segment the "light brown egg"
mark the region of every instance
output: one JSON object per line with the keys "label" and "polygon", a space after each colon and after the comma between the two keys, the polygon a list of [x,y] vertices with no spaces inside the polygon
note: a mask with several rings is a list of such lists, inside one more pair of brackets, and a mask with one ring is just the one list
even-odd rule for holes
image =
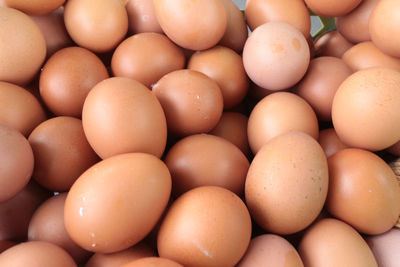
{"label": "light brown egg", "polygon": [[167,121],[169,131],[174,134],[184,136],[199,133],[205,133],[213,129],[218,122],[222,114],[223,106],[223,97],[220,88],[216,82],[204,74],[197,71],[184,69],[172,72],[162,77],[152,88],[154,94],[160,102],[164,110]]}
{"label": "light brown egg", "polygon": [[314,45],[317,57],[318,56],[329,56],[341,58],[344,53],[350,48],[354,45],[349,42],[336,30],[325,33],[318,38],[317,38]]}
{"label": "light brown egg", "polygon": [[234,51],[232,49],[221,46],[216,46],[210,49],[194,53],[189,60],[187,68],[201,72],[216,81],[221,90],[224,102],[224,109],[229,109],[239,104],[243,100],[247,93],[249,85],[249,83],[243,64],[242,57]]}
{"label": "light brown egg", "polygon": [[366,240],[372,251],[379,266],[384,267],[397,267],[400,261],[400,250],[399,246],[400,242],[400,229],[393,228],[389,231],[380,235],[372,236],[367,237]]}
{"label": "light brown egg", "polygon": [[400,214],[400,188],[397,180],[392,170],[389,165],[376,155],[371,152],[359,149],[344,149],[334,154],[328,159],[329,167],[329,190],[326,204],[329,212],[336,217],[348,223],[360,232],[367,234],[381,234],[391,229],[398,221]]}
{"label": "light brown egg", "polygon": [[400,22],[399,9],[400,11],[400,1],[396,0],[382,0],[377,4],[372,13],[370,17],[369,24],[369,30],[371,39],[378,48],[388,55],[396,57],[400,57],[400,29],[398,26]]}
{"label": "light brown egg", "polygon": [[227,26],[227,16],[225,8],[221,0],[207,0],[197,1],[175,0],[153,0],[156,16],[161,27],[167,36],[178,45],[185,48],[193,50],[202,50],[207,49],[215,45],[220,41],[224,34]]}
{"label": "light brown egg", "polygon": [[362,42],[355,45],[349,49],[343,54],[342,58],[351,69],[355,71],[372,67],[383,67],[392,68],[396,70],[400,71],[400,60],[397,58],[388,55],[384,53],[375,46],[373,42],[367,41],[369,42]]}
{"label": "light brown egg", "polygon": [[46,115],[39,101],[29,92],[23,88],[10,83],[0,81],[0,123],[7,126],[14,128],[19,131],[25,136],[28,136],[35,127],[43,121],[46,120]]}
{"label": "light brown egg", "polygon": [[341,85],[337,91],[334,98],[332,108],[332,118],[335,129],[339,137],[346,145],[375,151],[384,149],[396,143],[400,138],[400,72],[392,69],[384,68],[369,68],[355,73],[348,77]]}
{"label": "light brown egg", "polygon": [[309,228],[303,237],[299,246],[299,252],[305,266],[310,267],[333,266],[353,266],[374,267],[378,267],[375,258],[367,244],[359,234],[352,227],[341,221],[334,219],[322,219]]}
{"label": "light brown egg", "polygon": [[28,183],[32,175],[34,164],[34,158],[31,146],[25,137],[17,130],[7,126],[0,124],[0,203],[9,200],[19,193]]}
{"label": "light brown egg", "polygon": [[165,148],[167,136],[167,126],[165,116],[162,107],[157,99],[148,88],[136,81],[128,78],[120,77],[116,77],[104,80],[96,85],[89,93],[84,104],[82,116],[83,128],[90,145],[101,158],[106,158],[118,154],[132,152],[140,152],[149,153],[161,157]]}
{"label": "light brown egg", "polygon": [[258,267],[263,266],[286,267],[302,267],[304,266],[300,257],[298,253],[294,247],[285,239],[277,235],[269,234],[265,234],[256,237],[251,240],[249,247],[246,253],[242,259],[236,267]]}
{"label": "light brown egg", "polygon": [[160,25],[159,24],[155,14],[154,5],[152,0],[128,0],[125,6],[128,16],[128,26],[130,33],[137,33],[148,32],[163,33]]}
{"label": "light brown egg", "polygon": [[304,133],[298,132],[290,132],[274,138],[264,145],[256,155],[251,164],[246,178],[245,191],[246,202],[253,219],[266,231],[281,234],[291,234],[303,230],[315,220],[321,211],[326,199],[328,188],[328,166],[325,153],[315,139]]}
{"label": "light brown egg", "polygon": [[339,0],[335,1],[329,0],[305,0],[306,5],[315,13],[318,15],[326,17],[336,17],[343,16],[347,14],[356,8],[362,1],[363,0]]}
{"label": "light brown egg", "polygon": [[348,40],[353,43],[357,43],[371,40],[370,39],[369,28],[369,24],[368,24],[370,16],[373,10],[379,1],[380,0],[364,0],[353,10],[349,13],[343,16],[336,18],[336,26],[338,31]]}
{"label": "light brown egg", "polygon": [[298,131],[305,132],[317,140],[319,131],[318,126],[318,121],[314,111],[307,102],[295,94],[286,92],[279,92],[267,96],[257,103],[250,115],[248,123],[248,128],[247,132],[250,146],[254,154],[258,152],[262,146],[268,142],[272,138],[290,131]]}
{"label": "light brown egg", "polygon": [[182,49],[169,40],[166,36],[158,33],[139,33],[141,34],[136,34],[124,40],[116,49],[112,57],[111,68],[114,76],[125,77],[131,78],[140,82],[149,88],[158,81],[161,77],[170,72],[185,68],[185,58]]}
{"label": "light brown egg", "polygon": [[17,0],[4,0],[6,5],[9,7],[17,9],[27,14],[32,15],[44,15],[52,12],[58,8],[63,5],[66,0],[37,0],[33,1]]}
{"label": "light brown egg", "polygon": [[70,189],[66,201],[64,211],[64,220],[67,231],[73,240],[80,246],[87,250],[104,253],[111,253],[126,249],[142,240],[154,227],[164,211],[170,196],[171,188],[171,177],[167,167],[163,162],[153,155],[141,153],[129,153],[115,156],[102,161],[93,166],[83,173]]}
{"label": "light brown egg", "polygon": [[251,80],[258,85],[264,88],[272,90],[281,90],[289,88],[297,83],[303,77],[307,70],[310,58],[310,54],[309,47],[305,38],[299,30],[289,24],[280,22],[270,22],[256,28],[247,40],[243,50],[243,61],[246,72]]}
{"label": "light brown egg", "polygon": [[128,14],[122,1],[108,0],[68,0],[65,6],[64,19],[65,25],[68,32],[71,37],[77,44],[94,52],[107,52],[115,48],[120,43],[127,33],[128,27]]}
{"label": "light brown egg", "polygon": [[109,253],[105,254],[101,253],[95,253],[89,260],[85,265],[85,267],[120,267],[132,261],[142,258],[155,256],[154,252],[149,246],[144,243],[139,243],[131,247],[124,250],[113,253]]}
{"label": "light brown egg", "polygon": [[19,244],[12,247],[0,254],[0,266],[13,266],[17,267],[21,266],[40,267],[48,266],[69,267],[76,267],[77,265],[69,254],[63,249],[51,243],[39,241],[32,241]]}
{"label": "light brown egg", "polygon": [[168,211],[162,223],[158,235],[157,246],[160,257],[171,259],[185,266],[233,266],[238,263],[244,254],[249,244],[251,235],[251,221],[249,213],[244,203],[239,197],[229,190],[220,187],[208,186],[195,188],[189,191],[184,194],[174,202]]}
{"label": "light brown egg", "polygon": [[121,267],[182,267],[184,266],[180,264],[171,260],[165,258],[155,257],[146,257],[148,258],[143,258],[126,264]]}
{"label": "light brown egg", "polygon": [[18,243],[11,241],[4,240],[0,241],[0,254],[4,251],[13,246],[17,244]]}
{"label": "light brown egg", "polygon": [[64,226],[64,206],[67,193],[63,193],[52,197],[40,205],[33,215],[28,228],[28,241],[43,241],[55,244],[68,252],[77,263],[82,263],[87,260],[91,253],[83,249],[71,240]]}
{"label": "light brown egg", "polygon": [[329,128],[327,129],[321,130],[319,133],[318,141],[321,146],[323,149],[327,157],[329,157],[334,154],[338,151],[347,148],[347,147],[339,138],[336,133],[334,128]]}
{"label": "light brown egg", "polygon": [[0,81],[5,81],[21,85],[25,85],[31,82],[40,69],[41,66],[45,59],[46,53],[46,43],[43,35],[40,29],[32,19],[22,12],[15,9],[4,7],[0,7],[0,19],[2,22],[0,29],[0,39],[4,41],[0,41]]}
{"label": "light brown egg", "polygon": [[85,99],[90,90],[99,82],[109,77],[106,67],[96,55],[85,48],[77,47],[69,47],[60,50],[51,56],[44,66],[41,73],[39,85],[40,89],[40,94],[47,107],[55,114],[59,116],[71,116],[80,117]]}
{"label": "light brown egg", "polygon": [[252,31],[262,24],[269,22],[284,22],[289,24],[293,26],[303,33],[306,38],[310,34],[311,22],[309,13],[305,5],[304,1],[300,0],[282,0],[278,1],[270,0],[247,0],[245,10],[246,21]]}
{"label": "light brown egg", "polygon": [[323,121],[331,121],[331,112],[333,99],[337,90],[342,82],[350,75],[353,73],[349,66],[341,59],[333,57],[320,57],[315,59],[311,60],[308,70],[305,76],[295,88],[294,92],[300,96],[308,102],[314,110],[318,118]]}

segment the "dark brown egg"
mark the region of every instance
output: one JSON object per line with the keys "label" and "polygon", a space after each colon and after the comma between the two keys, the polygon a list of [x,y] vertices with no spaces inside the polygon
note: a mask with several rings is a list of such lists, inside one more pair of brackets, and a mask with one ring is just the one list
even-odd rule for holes
{"label": "dark brown egg", "polygon": [[17,244],[18,243],[11,241],[4,240],[0,241],[0,254],[4,251],[13,246]]}
{"label": "dark brown egg", "polygon": [[338,151],[344,149],[348,147],[340,140],[335,131],[332,127],[328,129],[322,130],[320,131],[318,141],[321,146],[325,152],[326,156],[329,157],[334,154]]}
{"label": "dark brown egg", "polygon": [[329,56],[341,58],[344,53],[351,47],[353,46],[350,42],[343,37],[337,30],[335,30],[326,33],[322,35],[316,40],[314,45],[315,47],[316,55],[319,56]]}
{"label": "dark brown egg", "polygon": [[125,6],[128,16],[128,20],[129,24],[128,27],[130,32],[134,34],[136,33],[149,32],[163,33],[161,28],[156,17],[154,7],[153,1],[145,0],[128,0]]}

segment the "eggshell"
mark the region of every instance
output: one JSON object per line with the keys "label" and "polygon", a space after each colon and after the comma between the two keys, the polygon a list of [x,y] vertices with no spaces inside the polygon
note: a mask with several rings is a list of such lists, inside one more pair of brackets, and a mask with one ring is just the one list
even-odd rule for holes
{"label": "eggshell", "polygon": [[164,163],[153,155],[141,153],[129,153],[115,156],[97,163],[80,176],[71,188],[67,197],[64,210],[64,220],[67,231],[73,240],[80,246],[93,252],[110,253],[126,249],[142,240],[152,229],[160,218],[168,202],[171,190],[171,177],[167,167]]}
{"label": "eggshell", "polygon": [[339,138],[336,133],[334,128],[329,128],[320,131],[318,141],[321,146],[323,149],[327,157],[329,157],[334,154],[338,151],[347,148],[347,147]]}
{"label": "eggshell", "polygon": [[111,68],[114,76],[127,77],[138,81],[149,87],[157,82],[161,77],[170,72],[184,68],[185,64],[185,58],[182,49],[177,46],[164,35],[156,33],[141,33],[132,36],[124,40],[116,49],[112,57]]}
{"label": "eggshell", "polygon": [[251,240],[249,247],[245,255],[237,266],[238,267],[261,267],[265,266],[286,267],[302,267],[304,266],[300,257],[298,253],[294,247],[286,240],[278,235],[269,234],[265,234],[256,237]]}
{"label": "eggshell", "polygon": [[171,260],[165,258],[155,257],[146,257],[148,258],[143,258],[129,263],[122,266],[123,267],[161,267],[159,266],[166,267],[182,267],[184,266]]}
{"label": "eggshell", "polygon": [[250,241],[251,233],[251,221],[249,213],[245,205],[240,198],[230,191],[221,187],[209,186],[195,188],[189,191],[184,194],[174,202],[168,211],[162,223],[158,235],[157,246],[160,257],[171,259],[185,266],[233,266],[238,263],[246,251]]}
{"label": "eggshell", "polygon": [[384,53],[376,47],[373,43],[368,41],[369,42],[362,42],[355,45],[349,49],[343,54],[342,58],[351,69],[355,71],[372,67],[383,67],[392,68],[396,70],[400,71],[400,60]]}
{"label": "eggshell", "polygon": [[389,165],[376,155],[371,152],[359,149],[349,149],[340,150],[328,159],[329,169],[329,190],[326,204],[329,212],[336,217],[346,222],[351,225],[360,232],[367,234],[380,234],[389,230],[397,223],[400,215],[400,188],[397,180],[392,170]]}
{"label": "eggshell", "polygon": [[356,147],[375,151],[384,149],[396,143],[400,138],[400,72],[386,68],[368,68],[370,69],[361,70],[348,77],[341,85],[337,91],[334,98],[332,108],[332,118],[335,129],[340,139],[346,144],[352,147]]}
{"label": "eggshell", "polygon": [[377,47],[385,53],[391,56],[396,57],[400,57],[400,29],[398,26],[400,23],[400,15],[398,11],[400,8],[400,0],[385,0],[379,2],[373,10],[369,22],[369,30],[372,40]]}
{"label": "eggshell", "polygon": [[319,56],[329,56],[341,58],[344,53],[350,48],[354,45],[350,43],[350,42],[343,37],[337,30],[335,30],[326,33],[317,38],[314,45],[315,47],[316,55]]}
{"label": "eggshell", "polygon": [[246,203],[254,220],[266,231],[279,234],[291,234],[303,230],[315,220],[321,211],[327,195],[328,187],[328,166],[325,153],[315,139],[304,133],[298,132],[290,132],[274,138],[264,145],[254,158],[250,166],[245,183],[245,191]]}
{"label": "eggshell", "polygon": [[134,246],[124,250],[113,253],[104,254],[102,253],[95,253],[89,260],[84,267],[120,267],[132,261],[142,258],[148,257],[155,256],[155,254],[149,246],[144,243],[139,243]]}
{"label": "eggshell", "polygon": [[227,25],[227,16],[225,8],[221,0],[207,0],[197,1],[175,0],[153,0],[156,16],[161,27],[167,36],[178,45],[191,50],[202,50],[210,48],[219,42],[224,35]]}
{"label": "eggshell", "polygon": [[399,248],[400,240],[400,229],[393,228],[389,231],[380,235],[373,236],[369,236],[366,240],[372,251],[379,266],[382,267],[397,267],[400,260],[400,246]]}
{"label": "eggshell", "polygon": [[393,145],[386,150],[387,151],[392,154],[396,156],[399,156],[400,158],[400,141],[399,141]]}
{"label": "eggshell", "polygon": [[85,48],[75,47],[69,47],[60,50],[50,57],[44,66],[40,75],[40,79],[39,83],[40,89],[40,94],[47,107],[55,114],[61,116],[73,116],[80,117],[85,99],[90,90],[99,82],[109,77],[106,67],[96,55]]}
{"label": "eggshell", "polygon": [[14,129],[0,124],[0,203],[9,200],[19,193],[28,183],[32,176],[34,164],[34,158],[31,146],[25,137],[21,133]]}
{"label": "eggshell", "polygon": [[83,249],[73,242],[66,231],[64,224],[64,206],[67,193],[63,193],[52,197],[40,205],[31,218],[28,230],[28,241],[45,241],[56,245],[67,251],[77,263],[82,263],[89,257],[91,253]]}
{"label": "eggshell", "polygon": [[10,83],[0,81],[0,123],[7,126],[14,128],[19,131],[25,136],[28,136],[35,127],[43,121],[46,120],[46,115],[39,101],[29,92],[23,88]]}
{"label": "eggshell", "polygon": [[19,244],[12,247],[0,254],[0,266],[20,267],[24,266],[37,267],[51,266],[66,267],[76,267],[77,265],[71,257],[66,251],[59,247],[51,243],[38,241],[32,241]]}
{"label": "eggshell", "polygon": [[89,93],[85,101],[82,114],[82,120],[84,131],[89,143],[98,155],[102,158],[106,158],[118,154],[132,152],[140,152],[149,153],[161,157],[165,148],[167,136],[167,126],[165,116],[162,107],[157,99],[148,88],[136,81],[128,78],[120,77],[115,77],[104,80],[96,85]]}
{"label": "eggshell", "polygon": [[254,154],[258,152],[262,146],[268,142],[272,138],[290,131],[300,131],[308,134],[317,140],[319,131],[318,126],[318,121],[314,111],[307,102],[295,94],[286,92],[279,92],[267,96],[257,103],[250,115],[248,123],[248,137],[250,146]]}
{"label": "eggshell", "polygon": [[128,28],[131,33],[154,32],[159,33],[163,33],[160,25],[159,24],[155,14],[154,4],[152,0],[128,0],[125,6],[127,11],[128,19]]}
{"label": "eggshell", "polygon": [[329,0],[305,0],[306,5],[315,13],[318,15],[328,17],[334,17],[343,16],[347,14],[356,8],[362,1],[363,0],[339,0],[335,1]]}
{"label": "eggshell", "polygon": [[299,246],[299,252],[305,266],[310,267],[317,267],[324,266],[328,267],[345,266],[353,266],[374,267],[378,266],[374,257],[366,242],[363,239],[352,227],[341,221],[334,219],[322,219],[309,228],[303,237]]}
{"label": "eggshell", "polygon": [[50,13],[58,8],[64,4],[65,0],[37,0],[33,1],[17,0],[4,0],[6,5],[11,8],[14,8],[19,10],[27,14],[32,15],[44,15]]}
{"label": "eggshell", "polygon": [[306,38],[310,34],[311,22],[309,13],[305,5],[304,1],[298,0],[283,0],[279,1],[269,0],[246,0],[245,14],[247,23],[252,31],[259,26],[265,23],[270,22],[284,22],[289,24],[293,26],[303,33]]}
{"label": "eggshell", "polygon": [[368,24],[370,16],[373,10],[379,1],[380,0],[364,0],[353,10],[349,13],[341,17],[336,18],[336,26],[339,32],[348,40],[353,43],[357,43],[371,40],[370,39],[369,28],[369,24]]}
{"label": "eggshell", "polygon": [[32,19],[22,12],[12,8],[0,7],[0,19],[2,22],[0,29],[0,39],[2,40],[0,43],[0,81],[3,81],[23,85],[27,84],[31,82],[40,69],[41,66],[45,59],[46,53],[46,43],[43,35],[40,29]]}
{"label": "eggshell", "polygon": [[[311,60],[308,70],[305,76],[296,87],[297,88],[293,91],[308,102],[314,110],[319,119],[323,121],[331,121],[331,112],[333,99],[337,90],[342,82],[353,73],[352,71],[343,60],[333,57],[321,57]],[[329,73],[329,75],[325,74]]]}
{"label": "eggshell", "polygon": [[88,49],[94,52],[106,52],[111,50],[119,44],[126,35],[128,28],[128,14],[122,1],[108,0],[68,0],[65,6],[64,17],[65,26],[72,39],[80,46]]}
{"label": "eggshell", "polygon": [[223,106],[223,97],[220,88],[216,82],[204,74],[197,71],[184,69],[172,72],[162,77],[152,88],[154,94],[160,102],[164,110],[167,121],[169,131],[174,134],[181,136],[185,136],[198,133],[204,133],[213,129],[218,122],[222,114]]}
{"label": "eggshell", "polygon": [[281,22],[270,22],[260,26],[254,30],[246,42],[243,51],[243,61],[246,72],[251,80],[258,85],[264,88],[272,90],[279,90],[286,89],[296,84],[303,77],[307,70],[310,58],[310,54],[309,47],[305,38],[300,31],[291,25]]}

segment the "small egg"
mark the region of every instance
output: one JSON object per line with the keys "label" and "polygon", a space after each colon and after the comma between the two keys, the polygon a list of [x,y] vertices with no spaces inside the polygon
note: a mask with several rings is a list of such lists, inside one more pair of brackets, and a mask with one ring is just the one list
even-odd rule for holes
{"label": "small egg", "polygon": [[292,93],[286,92],[278,92],[267,96],[257,103],[250,115],[248,122],[248,136],[250,147],[254,154],[256,154],[262,146],[268,142],[272,138],[290,131],[298,131],[305,132],[317,140],[319,131],[317,118],[311,106],[304,100],[300,97]]}
{"label": "small egg", "polygon": [[111,68],[114,76],[127,77],[139,81],[149,88],[158,81],[161,77],[170,72],[185,68],[185,58],[182,49],[169,40],[166,36],[158,33],[139,33],[141,34],[136,34],[124,40],[116,49],[112,57]]}
{"label": "small egg", "polygon": [[331,266],[353,266],[374,267],[378,267],[377,263],[372,252],[364,240],[357,231],[347,224],[341,221],[334,219],[322,219],[310,227],[306,232],[302,239],[298,249],[305,266],[310,267],[317,267],[326,266],[327,262]]}
{"label": "small egg", "polygon": [[63,5],[66,0],[37,0],[33,1],[17,0],[4,0],[6,5],[9,7],[17,9],[27,14],[32,15],[44,15],[52,12],[58,8]]}
{"label": "small egg", "polygon": [[329,157],[334,154],[338,151],[347,148],[347,147],[339,138],[336,133],[334,128],[329,128],[320,131],[318,141],[321,146],[323,149],[327,157]]}
{"label": "small egg", "polygon": [[125,6],[127,11],[128,19],[128,27],[130,32],[134,34],[135,33],[152,32],[159,33],[163,33],[160,25],[159,24],[155,14],[154,4],[152,0],[128,0]]}
{"label": "small egg", "polygon": [[344,53],[350,48],[353,46],[350,42],[343,37],[337,30],[336,30],[325,33],[318,38],[317,38],[314,45],[315,47],[316,55],[319,56],[329,56],[341,58]]}
{"label": "small egg", "polygon": [[272,90],[281,90],[289,88],[296,84],[303,77],[307,70],[310,58],[310,53],[308,44],[301,32],[291,25],[280,22],[270,22],[260,26],[254,30],[246,42],[243,51],[243,61],[246,72],[251,80],[258,85],[264,88]]}
{"label": "small egg", "polygon": [[190,190],[184,194],[173,203],[162,222],[158,235],[157,244],[158,250],[160,257],[171,259],[185,266],[233,266],[238,263],[246,251],[250,241],[251,233],[251,219],[248,211],[242,200],[232,192],[224,188],[212,186],[204,186]]}
{"label": "small egg", "polygon": [[379,266],[384,267],[397,267],[400,261],[400,246],[399,248],[400,240],[400,229],[393,228],[389,231],[380,235],[370,236],[366,238],[366,240],[372,251]]}
{"label": "small egg", "polygon": [[326,17],[336,17],[343,16],[349,13],[357,7],[362,1],[363,0],[339,0],[335,1],[327,0],[305,0],[306,5],[315,13],[318,15]]}
{"label": "small egg", "polygon": [[183,267],[183,265],[173,261],[166,258],[154,257],[148,257],[140,259],[139,259],[126,264],[121,267]]}

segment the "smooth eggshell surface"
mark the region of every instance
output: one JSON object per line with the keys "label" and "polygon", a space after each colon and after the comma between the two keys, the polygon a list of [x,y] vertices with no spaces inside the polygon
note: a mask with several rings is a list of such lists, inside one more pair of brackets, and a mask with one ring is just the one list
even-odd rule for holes
{"label": "smooth eggshell surface", "polygon": [[148,258],[143,258],[129,263],[122,266],[123,267],[182,267],[184,266],[171,260],[165,258],[155,257],[146,257]]}
{"label": "smooth eggshell surface", "polygon": [[380,267],[397,267],[400,261],[400,246],[399,248],[400,240],[400,229],[393,228],[389,231],[380,235],[366,237],[367,242],[371,249]]}
{"label": "smooth eggshell surface", "polygon": [[37,0],[33,1],[17,0],[4,0],[6,5],[9,7],[17,9],[22,11],[27,14],[32,15],[44,15],[50,13],[58,8],[63,5],[66,0]]}
{"label": "smooth eggshell surface", "polygon": [[329,157],[334,154],[338,151],[347,148],[347,146],[340,140],[335,131],[333,128],[329,128],[320,131],[318,141],[321,146],[325,152],[326,156]]}
{"label": "smooth eggshell surface", "polygon": [[154,5],[152,0],[128,0],[125,6],[128,16],[128,21],[129,23],[128,28],[131,33],[154,32],[159,33],[163,33],[160,25],[159,24],[155,14]]}
{"label": "smooth eggshell surface", "polygon": [[336,17],[343,16],[350,12],[358,6],[362,1],[363,0],[339,0],[335,1],[329,0],[305,0],[306,5],[314,12],[318,15],[326,17]]}
{"label": "smooth eggshell surface", "polygon": [[350,43],[350,42],[343,37],[337,30],[333,30],[322,35],[318,38],[316,40],[314,44],[315,50],[317,56],[329,56],[341,58],[344,53],[350,48],[354,45]]}

